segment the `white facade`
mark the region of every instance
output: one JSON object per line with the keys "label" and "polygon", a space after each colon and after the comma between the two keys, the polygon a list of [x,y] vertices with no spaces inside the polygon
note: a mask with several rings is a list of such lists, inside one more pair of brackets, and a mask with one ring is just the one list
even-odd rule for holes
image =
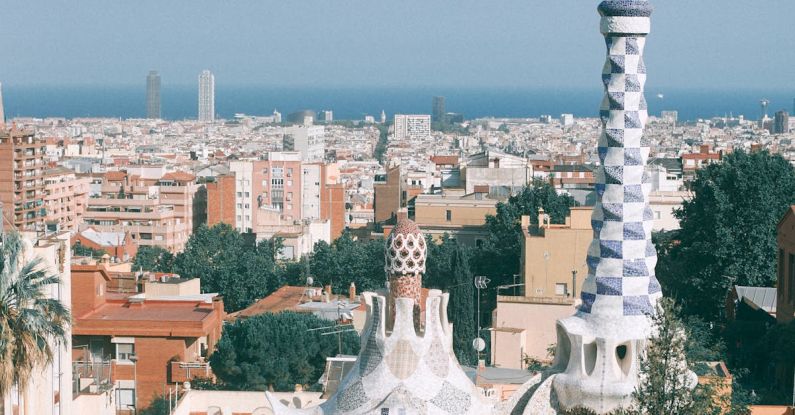
{"label": "white facade", "polygon": [[431,115],[412,115],[396,114],[394,118],[394,126],[395,132],[394,136],[396,140],[418,140],[431,138]]}
{"label": "white facade", "polygon": [[283,146],[285,151],[295,151],[301,153],[302,160],[310,162],[323,161],[325,154],[325,127],[321,126],[305,125],[295,125],[286,128],[285,133]]}
{"label": "white facade", "polygon": [[302,219],[306,219],[311,220],[320,219],[320,211],[321,195],[320,193],[322,176],[321,174],[322,164],[306,164],[302,166]]}
{"label": "white facade", "polygon": [[253,215],[252,206],[254,205],[252,201],[253,190],[253,163],[246,161],[234,161],[230,163],[230,171],[235,175],[235,227],[239,232],[244,232],[253,227],[252,221]]}
{"label": "white facade", "polygon": [[574,125],[574,115],[572,114],[561,114],[560,119],[561,126],[566,127],[570,127]]}
{"label": "white facade", "polygon": [[215,95],[214,97],[215,88],[214,75],[208,70],[203,70],[199,76],[198,114],[198,120],[201,122],[213,122],[215,118]]}

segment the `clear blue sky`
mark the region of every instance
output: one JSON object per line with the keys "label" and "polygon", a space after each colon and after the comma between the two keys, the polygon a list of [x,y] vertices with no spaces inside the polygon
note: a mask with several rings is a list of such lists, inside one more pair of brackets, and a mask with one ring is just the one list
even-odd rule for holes
{"label": "clear blue sky", "polygon": [[[604,46],[598,30],[597,1],[585,0],[280,0],[25,0],[5,3],[0,21],[0,81],[10,85],[141,85],[149,69],[159,70],[165,84],[194,85],[199,71],[207,67],[216,73],[216,82],[232,85],[371,86],[463,86],[572,87],[593,86],[602,67]],[[657,0],[647,55],[651,86],[705,89],[794,89],[795,79],[795,0]]]}

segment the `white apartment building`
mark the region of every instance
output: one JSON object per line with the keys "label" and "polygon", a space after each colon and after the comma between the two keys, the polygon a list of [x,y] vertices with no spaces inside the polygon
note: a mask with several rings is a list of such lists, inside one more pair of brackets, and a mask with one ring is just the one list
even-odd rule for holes
{"label": "white apartment building", "polygon": [[283,144],[283,151],[293,151],[301,153],[302,161],[309,162],[314,162],[323,161],[325,156],[325,126],[303,125],[293,125],[285,129]]}
{"label": "white apartment building", "polygon": [[394,117],[394,138],[397,140],[420,140],[430,138],[431,134],[431,115],[414,115],[396,114]]}
{"label": "white apartment building", "polygon": [[201,122],[213,122],[215,118],[215,98],[214,94],[215,88],[214,76],[210,70],[203,70],[199,76],[198,114],[198,120]]}

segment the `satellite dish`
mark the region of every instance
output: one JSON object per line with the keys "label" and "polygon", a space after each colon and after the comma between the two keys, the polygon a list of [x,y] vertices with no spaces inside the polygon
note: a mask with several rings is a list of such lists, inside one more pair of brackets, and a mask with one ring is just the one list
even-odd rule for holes
{"label": "satellite dish", "polygon": [[481,352],[485,350],[486,346],[485,340],[481,338],[477,338],[472,341],[473,350],[474,348],[477,352]]}
{"label": "satellite dish", "polygon": [[487,284],[491,281],[485,276],[476,276],[474,279],[474,284],[477,289],[487,289]]}
{"label": "satellite dish", "polygon": [[308,286],[312,286],[314,282],[314,281],[313,277],[310,276],[306,278],[306,283]]}

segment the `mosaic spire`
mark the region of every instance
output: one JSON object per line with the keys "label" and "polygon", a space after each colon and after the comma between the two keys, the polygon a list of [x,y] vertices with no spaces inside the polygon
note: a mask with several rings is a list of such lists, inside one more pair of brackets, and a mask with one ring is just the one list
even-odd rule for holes
{"label": "mosaic spire", "polygon": [[650,149],[643,137],[648,114],[644,91],[646,72],[643,55],[647,35],[650,29],[651,5],[645,0],[606,0],[599,5],[598,10],[601,16],[601,31],[606,40],[607,56],[602,75],[605,93],[600,112],[603,129],[598,145],[598,152],[601,164],[597,172],[597,201],[592,218],[594,237],[587,258],[589,272],[583,286],[580,313],[597,317],[638,316],[654,313],[654,305],[662,293],[653,271],[657,261],[655,248],[651,240],[653,215],[648,203],[648,196],[651,189],[649,177],[645,171]]}

